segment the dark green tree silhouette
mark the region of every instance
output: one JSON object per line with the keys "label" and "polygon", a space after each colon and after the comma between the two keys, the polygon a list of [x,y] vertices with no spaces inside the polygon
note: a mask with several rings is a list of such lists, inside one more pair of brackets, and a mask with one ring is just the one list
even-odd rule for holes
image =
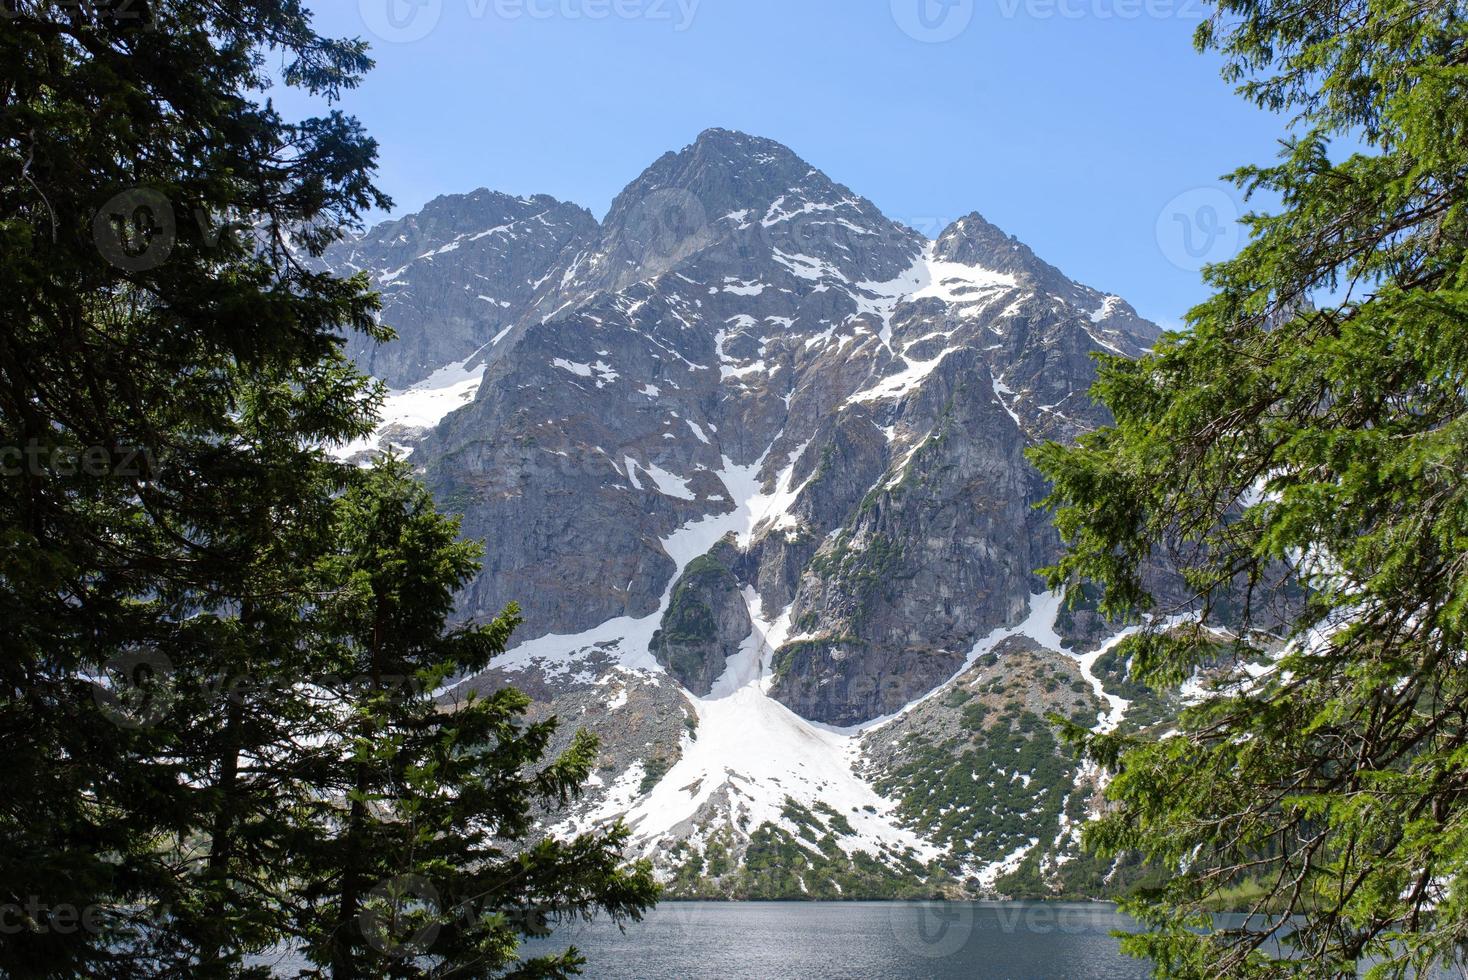
{"label": "dark green tree silhouette", "polygon": [[[1168,881],[1131,905],[1152,928],[1125,946],[1158,961],[1158,976],[1344,976],[1375,963],[1375,976],[1415,975],[1459,951],[1468,932],[1468,663],[1468,265],[1468,23],[1459,4],[1360,0],[1324,5],[1293,0],[1221,0],[1198,34],[1199,46],[1220,52],[1245,98],[1291,116],[1293,129],[1277,164],[1238,171],[1239,186],[1279,196],[1277,211],[1247,217],[1252,239],[1237,257],[1205,270],[1215,294],[1140,362],[1107,359],[1095,391],[1117,420],[1071,449],[1046,445],[1034,457],[1054,485],[1057,522],[1071,549],[1051,575],[1053,583],[1099,582],[1108,614],[1160,613],[1143,583],[1144,562],[1159,555],[1180,565],[1206,614],[1226,601],[1243,624],[1234,652],[1269,668],[1249,670],[1183,715],[1175,733],[1152,741],[1086,737],[1090,752],[1116,772],[1107,793],[1115,806],[1086,836],[1102,852],[1140,851],[1168,871]],[[1142,680],[1176,682],[1219,657],[1218,644],[1196,626],[1166,633],[1146,631],[1123,651]],[[1310,588],[1281,650],[1249,630],[1271,598],[1262,587],[1282,562]],[[1288,928],[1266,914],[1236,928],[1213,928],[1206,909],[1251,894],[1254,911],[1298,914]]]}
{"label": "dark green tree silhouette", "polygon": [[497,977],[511,967],[524,975],[559,976],[582,962],[573,952],[521,965],[514,962],[520,936],[547,934],[551,921],[603,911],[635,919],[656,897],[649,865],[622,870],[623,827],[562,842],[545,837],[531,843],[535,806],[564,807],[590,775],[597,758],[597,741],[583,730],[562,757],[541,764],[556,723],[525,723],[526,696],[509,688],[449,705],[434,696],[447,680],[481,671],[504,648],[519,619],[514,608],[487,624],[445,628],[455,592],[476,574],[479,546],[458,542],[459,521],[442,516],[402,461],[388,460],[374,467],[338,501],[333,550],[320,564],[321,626],[348,683],[322,689],[323,708],[343,720],[317,746],[325,791],[295,843],[302,860],[298,896],[309,954],[336,978],[403,976]]}
{"label": "dark green tree silhouette", "polygon": [[[371,67],[364,42],[317,36],[300,0],[0,0],[0,380],[0,734],[6,751],[0,805],[0,973],[15,977],[243,975],[247,956],[315,938],[300,897],[318,884],[306,845],[338,830],[310,822],[330,811],[353,759],[328,758],[316,747],[360,731],[362,718],[328,693],[353,644],[340,634],[344,588],[321,578],[328,559],[346,561],[337,518],[364,478],[324,449],[372,431],[377,387],[344,358],[346,333],[389,339],[365,277],[343,280],[322,272],[314,259],[366,210],[390,204],[372,185],[377,145],[332,104]],[[599,881],[612,911],[634,912],[648,896],[642,877],[596,876],[595,858],[612,859],[616,836],[586,842],[586,868],[539,863],[541,897],[563,881],[566,908],[589,908]],[[418,864],[394,849],[401,836],[350,834],[362,874]],[[265,97],[272,83],[296,87],[326,104],[319,117],[289,121]],[[448,661],[471,663],[507,633],[507,620],[485,634],[466,631]],[[414,740],[394,758],[402,771],[436,771],[428,743]],[[448,757],[446,783],[463,811],[481,797],[452,780],[477,771]],[[567,791],[579,764],[575,754],[542,778]],[[466,743],[486,726],[481,707],[454,723]],[[529,826],[484,813],[497,840]],[[529,755],[535,741],[472,749]],[[462,853],[478,861],[485,850],[470,837]],[[486,700],[509,713],[515,694]],[[470,861],[456,875],[490,874]]]}

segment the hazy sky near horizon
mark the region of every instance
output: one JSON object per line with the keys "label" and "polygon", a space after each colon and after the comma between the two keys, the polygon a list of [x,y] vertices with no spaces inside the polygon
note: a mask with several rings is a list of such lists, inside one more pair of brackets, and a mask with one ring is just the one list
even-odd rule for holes
{"label": "hazy sky near horizon", "polygon": [[[1248,206],[1220,176],[1240,165],[1274,159],[1286,121],[1245,104],[1218,75],[1218,59],[1193,50],[1191,35],[1205,13],[1200,0],[311,0],[319,32],[369,39],[378,67],[342,103],[381,142],[380,186],[395,199],[394,214],[410,213],[435,196],[486,187],[517,194],[545,193],[583,205],[601,218],[616,193],[662,153],[683,147],[705,128],[719,126],[777,139],[899,220],[932,236],[950,221],[976,209],[1077,280],[1126,297],[1145,315],[1169,326],[1206,294],[1196,268],[1229,254],[1239,239],[1232,217]],[[283,109],[299,114],[308,107],[299,97],[278,88],[273,94]]]}

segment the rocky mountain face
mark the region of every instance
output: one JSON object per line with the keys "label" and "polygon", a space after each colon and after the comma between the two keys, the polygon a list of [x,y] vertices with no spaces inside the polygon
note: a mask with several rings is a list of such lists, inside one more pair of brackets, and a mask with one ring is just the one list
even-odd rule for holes
{"label": "rocky mountain face", "polygon": [[398,339],[383,346],[361,339],[350,352],[365,371],[397,388],[421,380],[445,365],[467,359],[528,311],[567,252],[594,237],[598,224],[587,210],[543,196],[517,198],[482,190],[435,199],[417,214],[378,225],[364,236],[336,244],[322,259],[337,274],[368,273],[383,299],[382,320],[394,328]]}
{"label": "rocky mountain face", "polygon": [[[486,544],[485,570],[462,595],[462,615],[487,618],[513,600],[524,609],[523,645],[474,685],[517,683],[559,716],[603,735],[604,763],[581,810],[560,830],[625,817],[679,894],[770,895],[751,867],[792,869],[791,894],[905,893],[910,888],[984,894],[1027,859],[1054,872],[1066,863],[1066,828],[1085,817],[1090,785],[1038,721],[1051,711],[1119,725],[1127,706],[1088,668],[1113,642],[1092,616],[1062,614],[1033,571],[1055,558],[1059,542],[1036,504],[1045,489],[1023,452],[1041,439],[1069,440],[1106,419],[1087,397],[1097,353],[1137,356],[1159,333],[1123,300],[1074,282],[975,213],[953,222],[935,241],[901,225],[776,142],[714,129],[657,161],[617,197],[604,221],[548,197],[512,198],[486,192],[438,199],[417,215],[381,225],[327,256],[337,272],[367,271],[385,292],[384,316],[400,339],[355,355],[392,388],[379,439],[352,452],[403,444],[444,508],[463,515],[464,534]],[[935,773],[945,759],[964,759],[969,783]]]}

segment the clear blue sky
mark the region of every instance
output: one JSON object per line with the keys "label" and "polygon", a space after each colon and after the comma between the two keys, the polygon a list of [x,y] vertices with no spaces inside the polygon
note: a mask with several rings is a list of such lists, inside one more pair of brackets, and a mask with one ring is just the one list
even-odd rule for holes
{"label": "clear blue sky", "polygon": [[[1285,123],[1242,102],[1218,76],[1218,61],[1194,52],[1190,38],[1203,13],[1198,0],[314,0],[320,31],[372,40],[377,68],[344,102],[381,143],[381,184],[405,214],[437,195],[485,187],[517,194],[547,193],[604,214],[613,196],[663,151],[683,147],[705,128],[719,125],[777,139],[896,218],[927,232],[976,209],[1075,278],[1130,299],[1143,314],[1171,326],[1204,292],[1195,268],[1202,259],[1224,258],[1237,237],[1228,230],[1234,195],[1217,178],[1240,164],[1272,160]],[[301,102],[277,91],[282,107],[299,111]]]}

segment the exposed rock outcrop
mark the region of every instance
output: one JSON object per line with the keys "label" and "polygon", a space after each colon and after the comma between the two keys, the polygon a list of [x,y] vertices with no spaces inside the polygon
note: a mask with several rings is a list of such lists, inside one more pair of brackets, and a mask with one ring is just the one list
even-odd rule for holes
{"label": "exposed rock outcrop", "polygon": [[706,696],[754,626],[735,575],[720,557],[727,558],[735,554],[732,546],[727,545],[690,563],[677,581],[658,631],[652,638],[650,649],[654,656],[680,684],[696,695]]}

